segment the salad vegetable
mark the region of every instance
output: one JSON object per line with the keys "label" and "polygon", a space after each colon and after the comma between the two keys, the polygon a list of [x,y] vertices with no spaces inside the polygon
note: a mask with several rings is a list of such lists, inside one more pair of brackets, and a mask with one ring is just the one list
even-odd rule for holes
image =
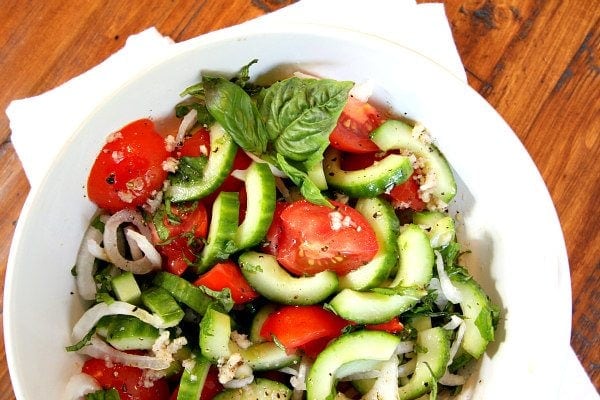
{"label": "salad vegetable", "polygon": [[184,99],[174,110],[181,123],[178,132],[158,132],[151,119],[136,120],[109,136],[90,171],[87,188],[89,197],[99,208],[82,241],[74,271],[79,294],[91,304],[73,328],[70,350],[85,356],[84,368],[68,383],[70,398],[147,400],[268,399],[415,399],[429,393],[432,399],[442,390],[456,391],[465,381],[464,366],[481,357],[493,338],[499,312],[458,259],[464,250],[457,241],[454,218],[446,210],[456,193],[456,184],[449,164],[421,124],[410,124],[354,97],[354,83],[298,74],[265,87],[251,83],[249,71],[256,59],[231,78],[207,75],[181,93]]}

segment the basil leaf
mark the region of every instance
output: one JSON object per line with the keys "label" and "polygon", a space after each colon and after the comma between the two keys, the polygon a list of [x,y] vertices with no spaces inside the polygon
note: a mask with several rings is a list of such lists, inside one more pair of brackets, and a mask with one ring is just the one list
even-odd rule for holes
{"label": "basil leaf", "polygon": [[346,103],[349,91],[353,87],[353,82],[324,79],[303,79],[294,77],[276,83],[262,92],[258,99],[259,107],[269,139],[274,140],[274,147],[277,152],[290,160],[301,161],[314,157],[315,153],[322,154],[329,141],[329,135],[335,126],[343,108]]}
{"label": "basil leaf", "polygon": [[240,69],[239,73],[232,79],[231,78],[231,82],[243,88],[247,85],[249,80],[250,80],[249,70],[252,65],[258,62],[258,59],[254,59]]}
{"label": "basil leaf", "polygon": [[268,139],[264,125],[257,108],[249,95],[241,88],[237,85],[222,78],[204,77],[203,80],[205,91],[205,97],[207,109],[217,122],[221,124],[225,130],[239,146],[246,150],[259,155],[266,152],[267,148]]}
{"label": "basil leaf", "polygon": [[65,348],[67,352],[72,352],[81,350],[81,349],[89,344],[90,344],[92,336],[94,335],[96,331],[96,327],[94,327],[77,343],[72,345]]}
{"label": "basil leaf", "polygon": [[485,340],[490,341],[494,341],[494,329],[491,310],[487,306],[483,306],[477,317],[474,322],[475,326],[477,327],[481,335]]}
{"label": "basil leaf", "polygon": [[99,390],[85,395],[85,400],[120,400],[120,396],[117,390],[113,388],[105,390]]}
{"label": "basil leaf", "polygon": [[204,176],[204,170],[206,166],[208,161],[208,157],[202,156],[196,157],[182,157],[179,161],[178,168],[176,173],[170,177],[171,182],[173,183],[196,182],[201,180]]}
{"label": "basil leaf", "polygon": [[299,188],[304,198],[312,203],[319,205],[324,205],[329,207],[333,207],[327,198],[323,196],[320,190],[308,176],[308,174],[300,169],[289,163],[281,154],[277,154],[277,160],[280,168]]}

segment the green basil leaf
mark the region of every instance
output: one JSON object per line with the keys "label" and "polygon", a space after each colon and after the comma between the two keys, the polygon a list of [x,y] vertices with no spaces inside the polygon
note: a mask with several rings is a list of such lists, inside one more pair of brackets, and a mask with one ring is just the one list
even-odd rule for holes
{"label": "green basil leaf", "polygon": [[120,396],[117,390],[113,388],[105,390],[99,390],[85,395],[85,400],[120,400]]}
{"label": "green basil leaf", "polygon": [[94,335],[96,331],[96,327],[93,327],[80,341],[73,345],[65,347],[67,352],[72,352],[81,350],[81,349],[89,344],[90,344],[92,336]]}
{"label": "green basil leaf", "polygon": [[237,85],[222,78],[204,77],[203,80],[205,91],[205,97],[207,109],[219,124],[220,123],[226,131],[240,147],[258,155],[265,153],[267,149],[268,139],[264,125],[257,108],[249,95],[241,88]]}
{"label": "green basil leaf", "polygon": [[485,340],[490,341],[494,341],[494,327],[491,310],[487,306],[483,306],[477,317],[474,322],[475,326],[477,327],[481,335]]}
{"label": "green basil leaf", "polygon": [[267,132],[269,139],[274,141],[275,150],[288,159],[298,161],[304,161],[318,153],[322,154],[328,143],[329,135],[335,126],[343,108],[347,102],[348,94],[353,85],[353,82],[324,79],[303,79],[294,77],[276,83],[262,92],[258,99],[259,107]]}
{"label": "green basil leaf", "polygon": [[194,182],[200,181],[204,176],[204,170],[206,166],[208,161],[208,157],[202,156],[196,157],[182,157],[179,161],[178,168],[176,173],[170,177],[171,182],[175,183]]}
{"label": "green basil leaf", "polygon": [[192,109],[195,109],[197,113],[196,119],[199,124],[206,125],[210,125],[214,122],[214,118],[212,116],[208,111],[205,104],[201,103],[193,102],[181,103],[176,105],[175,109],[176,117],[181,118],[185,117]]}
{"label": "green basil leaf", "polygon": [[329,207],[333,207],[327,198],[323,196],[319,188],[312,182],[307,173],[296,167],[287,161],[279,152],[277,155],[277,160],[280,168],[300,189],[301,193],[305,199],[315,204],[328,206]]}
{"label": "green basil leaf", "polygon": [[232,79],[231,78],[231,82],[243,88],[247,85],[249,80],[250,80],[249,70],[252,65],[258,62],[258,59],[254,59],[241,68],[237,75]]}

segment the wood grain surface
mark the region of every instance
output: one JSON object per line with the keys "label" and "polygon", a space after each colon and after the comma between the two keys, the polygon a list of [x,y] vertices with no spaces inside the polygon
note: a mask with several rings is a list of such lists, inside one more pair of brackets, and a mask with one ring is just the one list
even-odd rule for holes
{"label": "wood grain surface", "polygon": [[[454,37],[468,75],[469,82],[509,123],[534,159],[550,191],[562,225],[570,261],[573,296],[572,345],[596,387],[600,387],[599,327],[600,309],[598,294],[600,287],[600,166],[600,3],[596,0],[449,0],[444,3]],[[0,107],[4,111],[11,100],[40,94],[78,75],[97,64],[122,47],[128,36],[153,26],[178,42],[216,29],[236,24],[290,4],[290,0],[179,0],[159,1],[143,0],[128,2],[116,0],[2,0],[0,10]],[[9,121],[4,113],[0,114],[0,287],[4,287],[4,279],[10,243],[29,185],[11,143]],[[0,336],[0,399],[14,399],[6,363],[3,340]],[[528,202],[528,193],[512,193],[508,176],[505,193],[522,198],[523,207],[536,207]],[[533,234],[544,227],[524,225]],[[553,321],[548,321],[547,329],[553,329]]]}

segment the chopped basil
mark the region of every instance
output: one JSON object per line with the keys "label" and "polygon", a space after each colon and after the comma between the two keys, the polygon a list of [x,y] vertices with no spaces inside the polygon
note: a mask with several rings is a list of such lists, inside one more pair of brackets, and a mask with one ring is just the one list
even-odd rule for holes
{"label": "chopped basil", "polygon": [[99,390],[95,392],[91,393],[85,395],[85,400],[120,400],[120,396],[117,390],[112,388],[111,389],[103,390]]}

